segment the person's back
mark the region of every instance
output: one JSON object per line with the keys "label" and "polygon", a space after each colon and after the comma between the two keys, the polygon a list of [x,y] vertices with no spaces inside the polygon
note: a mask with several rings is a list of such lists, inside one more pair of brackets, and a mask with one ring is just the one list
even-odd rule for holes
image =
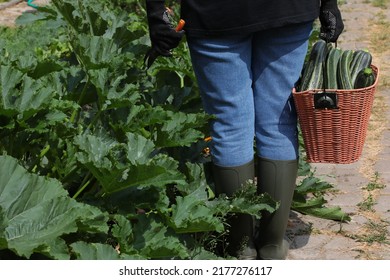
{"label": "person's back", "polygon": [[304,22],[312,21],[318,17],[319,13],[320,5],[318,0],[281,0],[277,1],[257,0],[216,0],[212,1],[208,0],[187,0],[182,2],[181,16],[186,22],[186,30],[187,34],[196,35],[227,35],[236,34],[244,32],[252,32]]}

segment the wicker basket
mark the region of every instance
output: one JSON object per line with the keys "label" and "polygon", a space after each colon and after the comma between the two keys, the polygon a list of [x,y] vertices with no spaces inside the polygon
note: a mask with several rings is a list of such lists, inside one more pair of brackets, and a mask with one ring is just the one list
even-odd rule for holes
{"label": "wicker basket", "polygon": [[[372,65],[371,67],[376,75],[376,81],[372,86],[364,88],[351,90],[310,90],[302,92],[297,92],[293,89],[293,96],[298,115],[300,127],[302,132],[308,162],[319,163],[336,163],[345,164],[357,161],[361,156],[366,135],[369,120],[374,99],[375,90],[378,82],[379,72],[378,68]],[[331,101],[326,104],[336,103],[333,109],[331,106],[320,107],[318,101],[319,99]]]}

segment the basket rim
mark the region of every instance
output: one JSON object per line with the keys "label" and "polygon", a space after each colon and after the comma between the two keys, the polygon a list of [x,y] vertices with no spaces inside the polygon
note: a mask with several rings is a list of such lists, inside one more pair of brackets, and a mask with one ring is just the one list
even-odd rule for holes
{"label": "basket rim", "polygon": [[357,90],[361,91],[362,90],[369,90],[376,87],[378,83],[379,79],[379,74],[380,72],[379,67],[376,66],[372,64],[370,66],[374,71],[376,74],[376,78],[373,85],[372,85],[368,87],[356,89],[314,89],[310,89],[303,91],[296,91],[296,90],[295,86],[292,91],[292,94],[296,95],[305,94],[316,92],[320,92],[329,90],[330,91],[340,93],[348,93],[352,91],[357,91]]}

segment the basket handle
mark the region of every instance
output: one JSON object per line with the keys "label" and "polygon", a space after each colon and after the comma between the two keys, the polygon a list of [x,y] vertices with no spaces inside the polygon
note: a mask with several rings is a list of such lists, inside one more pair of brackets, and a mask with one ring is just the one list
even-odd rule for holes
{"label": "basket handle", "polygon": [[[323,85],[323,90],[324,91],[315,93],[313,97],[314,97],[314,105],[315,109],[338,109],[338,102],[337,93],[333,91],[331,92],[327,91],[326,87],[325,86],[325,82],[327,78],[326,71],[326,63],[322,64],[323,81],[324,81]],[[335,47],[337,48],[337,40],[335,43]],[[326,43],[328,44],[329,42],[327,39]]]}

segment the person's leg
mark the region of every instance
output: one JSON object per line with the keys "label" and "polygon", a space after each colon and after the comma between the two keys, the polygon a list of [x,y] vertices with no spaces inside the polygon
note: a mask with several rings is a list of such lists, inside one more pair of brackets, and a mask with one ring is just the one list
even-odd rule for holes
{"label": "person's leg", "polygon": [[253,71],[255,110],[255,124],[256,144],[258,160],[257,175],[258,193],[269,193],[275,200],[280,202],[280,207],[272,214],[265,213],[260,221],[257,236],[258,255],[260,259],[286,259],[289,245],[284,239],[286,229],[295,186],[298,166],[297,161],[298,155],[297,118],[291,94],[292,89],[299,78],[307,51],[308,41],[312,27],[312,22],[258,33],[254,36],[253,47]]}
{"label": "person's leg", "polygon": [[268,193],[274,200],[280,202],[279,207],[274,213],[264,212],[256,230],[256,244],[258,251],[258,257],[261,259],[286,259],[289,247],[289,242],[285,239],[285,235],[292,201],[294,192],[297,174],[298,164],[298,160],[274,160],[259,157],[257,164],[258,178],[257,176],[258,193]]}
{"label": "person's leg", "polygon": [[295,84],[299,79],[308,47],[308,41],[312,28],[312,23],[306,23],[257,33],[254,37],[253,42],[253,58],[252,62],[253,74],[253,85],[255,108],[255,128],[257,151],[257,156],[278,160],[290,160],[298,158],[297,125],[297,118],[292,96],[291,92]]}
{"label": "person's leg", "polygon": [[188,42],[190,50],[194,72],[195,72],[200,90],[204,108],[207,113],[215,116],[215,120],[211,121],[211,135],[212,139],[210,149],[213,162],[219,166],[237,166],[245,164],[253,159],[254,119],[254,111],[251,70],[250,67],[252,45],[250,36],[237,36],[235,37],[207,38],[189,37]]}
{"label": "person's leg", "polygon": [[[246,181],[254,179],[254,153],[253,149],[254,139],[254,111],[251,72],[250,62],[251,58],[251,36],[236,36],[234,37],[212,38],[188,38],[188,44],[190,48],[193,66],[198,82],[205,110],[209,114],[214,115],[215,119],[211,123],[211,153],[213,164],[213,173],[216,196],[224,193],[229,196],[233,195]],[[234,255],[240,259],[256,259],[257,253],[254,245],[253,232],[253,218],[248,215],[237,215],[228,220],[229,225],[228,244],[227,250],[229,254]]]}
{"label": "person's leg", "polygon": [[[251,215],[243,214],[236,214],[230,217],[227,221],[229,225],[227,239],[228,243],[225,249],[227,253],[240,259],[257,259],[257,252],[254,237],[254,219]],[[249,180],[254,180],[255,173],[254,164],[254,160],[253,160],[243,165],[231,167],[224,167],[213,165],[213,172],[214,182],[216,189],[216,194],[219,195],[223,193],[230,197]]]}

